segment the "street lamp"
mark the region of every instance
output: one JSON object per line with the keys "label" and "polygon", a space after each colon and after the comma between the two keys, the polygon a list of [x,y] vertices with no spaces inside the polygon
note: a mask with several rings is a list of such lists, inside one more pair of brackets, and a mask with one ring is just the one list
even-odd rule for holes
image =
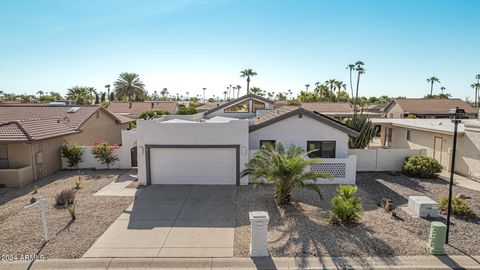
{"label": "street lamp", "polygon": [[447,221],[447,225],[445,243],[448,244],[449,237],[450,219],[451,215],[452,193],[454,173],[455,161],[456,150],[457,136],[458,124],[461,123],[461,119],[463,118],[465,114],[465,110],[458,107],[454,108],[456,109],[450,109],[449,113],[451,120],[454,124],[454,129],[453,148],[451,165],[450,172],[450,178],[449,191],[448,202]]}

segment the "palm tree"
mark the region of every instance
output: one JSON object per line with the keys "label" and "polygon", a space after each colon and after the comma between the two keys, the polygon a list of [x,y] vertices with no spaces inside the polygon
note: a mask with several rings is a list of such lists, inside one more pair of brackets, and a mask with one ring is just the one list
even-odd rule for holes
{"label": "palm tree", "polygon": [[306,88],[306,92],[308,92],[308,88],[310,87],[310,84],[306,84],[305,86]]}
{"label": "palm tree", "polygon": [[203,102],[205,102],[205,94],[206,88],[202,88],[203,92]]}
{"label": "palm tree", "polygon": [[364,64],[362,61],[357,61],[355,64],[355,70],[357,73],[357,81],[355,97],[355,101],[354,112],[358,111],[357,110],[358,100],[359,84],[360,80],[360,76],[365,73],[365,69],[363,68]]}
{"label": "palm tree", "polygon": [[330,91],[330,92],[334,93],[334,89],[336,82],[336,80],[335,79],[332,79],[325,81],[325,83],[328,87],[329,85]]}
{"label": "palm tree", "polygon": [[470,86],[475,89],[475,93],[474,104],[476,108],[478,105],[478,91],[480,88],[480,83],[473,83],[475,84],[471,84]]}
{"label": "palm tree", "polygon": [[353,91],[352,76],[352,72],[355,68],[355,65],[353,64],[349,64],[347,67],[348,70],[349,68],[350,82],[351,93],[352,99],[354,95]]}
{"label": "palm tree", "polygon": [[247,164],[245,169],[241,172],[241,176],[251,175],[251,179],[254,184],[274,183],[275,202],[279,205],[285,205],[291,203],[293,189],[297,187],[309,189],[316,192],[322,198],[321,190],[314,182],[319,178],[331,178],[330,175],[314,171],[305,171],[311,165],[321,163],[320,159],[308,159],[306,156],[312,152],[307,153],[300,147],[292,145],[286,150],[281,142],[277,142],[275,145],[267,144],[262,147]]}
{"label": "palm tree", "polygon": [[233,86],[232,88],[232,92],[233,100],[235,98],[235,94],[236,86]]}
{"label": "palm tree", "polygon": [[259,87],[255,87],[255,86],[251,88],[250,91],[252,94],[257,95],[261,95],[262,91]]}
{"label": "palm tree", "polygon": [[238,85],[236,86],[237,90],[237,98],[239,98],[240,94],[240,89],[242,88],[241,85]]}
{"label": "palm tree", "polygon": [[343,81],[335,81],[335,87],[337,88],[338,92],[337,97],[337,101],[339,100],[340,94],[342,87],[345,91],[346,89],[346,84],[343,83]]}
{"label": "palm tree", "polygon": [[122,99],[126,97],[128,101],[135,100],[142,100],[145,95],[145,88],[144,90],[145,85],[140,79],[138,74],[125,72],[120,74],[118,79],[114,82],[115,92],[116,96],[120,99]]}
{"label": "palm tree", "polygon": [[247,78],[247,95],[250,91],[249,85],[250,81],[250,78],[257,75],[257,73],[251,69],[244,69],[244,70],[239,73],[241,73],[240,77],[245,78]]}
{"label": "palm tree", "polygon": [[227,91],[224,91],[224,100],[228,99],[227,98]]}
{"label": "palm tree", "polygon": [[92,102],[94,98],[94,93],[96,92],[95,88],[91,87],[79,86],[75,86],[68,89],[67,92],[66,98],[75,102],[76,104],[81,105],[92,104]]}
{"label": "palm tree", "polygon": [[189,92],[187,90],[186,95],[187,101],[189,97]]}
{"label": "palm tree", "polygon": [[161,96],[163,100],[166,100],[169,94],[168,90],[167,88],[163,88],[160,93]]}
{"label": "palm tree", "polygon": [[437,77],[433,76],[431,77],[426,79],[427,82],[431,84],[430,96],[431,95],[433,95],[433,87],[435,82],[436,82],[440,83],[439,79]]}
{"label": "palm tree", "polygon": [[39,95],[39,99],[41,99],[44,94],[44,92],[42,91],[38,91],[37,94]]}
{"label": "palm tree", "polygon": [[441,88],[440,86],[440,89],[442,93],[443,94],[446,89],[446,88],[442,86]]}

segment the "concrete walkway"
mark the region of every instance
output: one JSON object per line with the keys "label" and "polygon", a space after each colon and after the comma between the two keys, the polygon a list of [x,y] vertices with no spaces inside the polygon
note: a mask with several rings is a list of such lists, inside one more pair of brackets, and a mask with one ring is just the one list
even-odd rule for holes
{"label": "concrete walkway", "polygon": [[[467,178],[463,176],[456,174],[454,174],[454,185],[477,191],[480,191],[480,182],[475,181]],[[450,181],[450,172],[444,170],[440,173],[439,178],[444,179],[442,180]]]}
{"label": "concrete walkway", "polygon": [[139,270],[148,269],[234,269],[350,269],[480,269],[480,256],[419,256],[403,257],[326,257],[284,258],[274,258],[266,257],[253,259],[251,258],[186,258],[182,259],[164,258],[117,258],[109,259],[105,258],[95,259],[51,260],[31,262],[27,261],[9,262],[0,262],[0,270],[6,269],[10,270],[23,269],[97,269],[101,270],[112,269],[135,269]]}
{"label": "concrete walkway", "polygon": [[112,225],[107,230],[84,255],[84,257],[96,258],[105,257],[225,257],[233,257],[234,227],[234,205],[233,201],[236,186],[221,186],[153,185],[146,188],[138,197]]}
{"label": "concrete walkway", "polygon": [[93,196],[138,196],[143,190],[143,188],[128,188],[128,186],[134,182],[137,178],[136,173],[137,175],[137,170],[133,170],[119,176],[117,180],[104,187],[94,194]]}

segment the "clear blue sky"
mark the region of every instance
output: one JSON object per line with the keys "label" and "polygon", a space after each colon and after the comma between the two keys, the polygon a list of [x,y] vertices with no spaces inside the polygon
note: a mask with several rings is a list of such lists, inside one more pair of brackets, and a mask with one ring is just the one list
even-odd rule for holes
{"label": "clear blue sky", "polygon": [[239,78],[239,70],[252,67],[259,75],[252,79],[251,85],[270,91],[301,90],[305,85],[334,78],[348,83],[347,64],[360,60],[365,62],[366,73],[361,82],[360,94],[421,97],[430,89],[425,79],[435,74],[453,96],[464,98],[474,94],[469,86],[480,71],[480,1],[401,0],[370,1],[226,0],[197,0],[161,1],[119,0],[99,1],[87,0],[51,1],[3,0],[0,4],[0,90],[19,93],[35,93],[39,90],[65,92],[67,88],[76,85],[93,86],[102,91],[105,84],[112,84],[119,74],[125,71],[139,73],[150,93],[166,87],[173,93],[201,94],[201,87],[207,87],[209,93],[221,94],[229,84],[246,86],[244,80]]}

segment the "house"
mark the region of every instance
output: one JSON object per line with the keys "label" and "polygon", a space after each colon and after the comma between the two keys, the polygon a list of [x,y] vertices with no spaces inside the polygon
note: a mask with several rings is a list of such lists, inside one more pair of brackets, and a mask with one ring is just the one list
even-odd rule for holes
{"label": "house", "polygon": [[[344,102],[304,102],[299,106],[305,109],[323,114],[333,118],[339,120],[352,117],[355,113],[354,109],[354,105]],[[382,117],[382,112],[378,111],[363,109],[359,107],[358,112],[368,116],[374,118]],[[275,108],[280,108],[285,106],[289,106],[287,101],[281,102],[276,101],[274,107]]]}
{"label": "house", "polygon": [[114,113],[129,117],[134,119],[138,118],[140,114],[146,111],[151,110],[159,110],[167,112],[170,114],[174,114],[177,113],[179,105],[176,101],[147,101],[143,102],[111,102],[108,108],[108,110]]}
{"label": "house", "polygon": [[66,143],[76,143],[82,145],[90,145],[97,141],[104,140],[112,144],[121,144],[121,130],[127,127],[130,120],[118,118],[107,110],[100,106],[54,106],[42,105],[27,106],[1,105],[0,110],[0,184],[12,186],[19,186],[53,173],[61,168],[60,147]]}
{"label": "house", "polygon": [[411,98],[405,98],[403,99],[393,99],[384,110],[387,118],[405,118],[410,115],[413,115],[417,118],[426,118],[430,119],[439,118],[449,118],[448,113],[450,109],[458,107],[464,109],[466,113],[465,117],[471,119],[478,119],[478,111],[469,104],[458,98],[446,99]]}
{"label": "house", "polygon": [[[452,159],[452,155],[454,124],[448,119],[372,119],[372,122],[381,127],[381,142],[384,147],[394,149],[426,149],[426,155],[436,159],[445,169],[449,170]],[[455,161],[455,172],[462,175],[472,178],[480,178],[480,122],[475,119],[464,119],[458,127],[457,149]]]}
{"label": "house", "polygon": [[325,163],[312,165],[310,169],[330,173],[334,179],[326,183],[355,183],[356,157],[348,155],[347,143],[349,136],[358,136],[358,132],[336,120],[325,115],[298,107],[287,106],[275,109],[271,100],[251,94],[248,94],[205,112],[186,116],[166,116],[159,119],[147,120],[137,120],[138,172],[139,182],[143,184],[210,184],[243,185],[249,182],[248,177],[240,178],[240,171],[244,169],[247,162],[262,145],[281,142],[287,147],[293,144],[308,150],[319,150],[310,154],[311,158],[321,158]]}
{"label": "house", "polygon": [[204,103],[196,108],[197,112],[205,112],[214,109],[214,108],[222,105],[227,102],[222,101],[212,102],[208,102],[208,101]]}

